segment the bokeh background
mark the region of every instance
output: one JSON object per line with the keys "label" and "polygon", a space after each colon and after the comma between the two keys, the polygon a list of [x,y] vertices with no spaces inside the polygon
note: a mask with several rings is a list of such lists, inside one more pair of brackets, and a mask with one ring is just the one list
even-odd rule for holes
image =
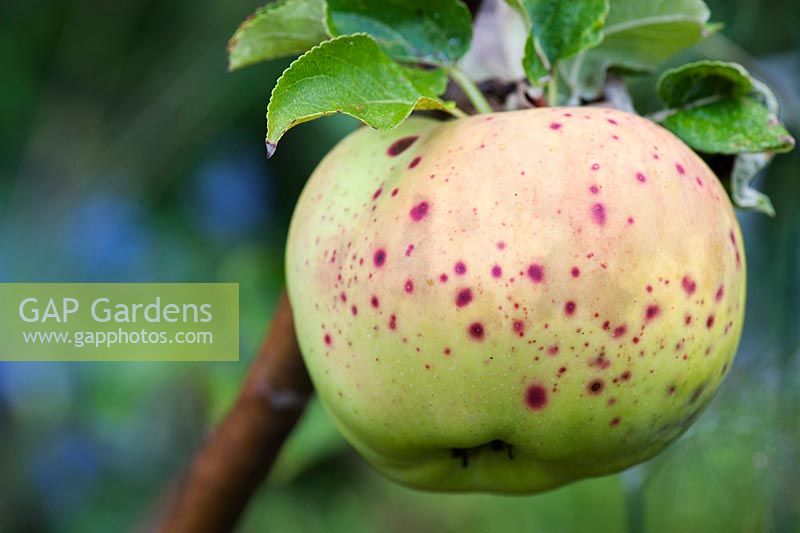
{"label": "bokeh background", "polygon": [[[224,281],[241,283],[241,362],[234,364],[0,364],[0,532],[67,532],[122,531],[144,525],[204,434],[229,408],[267,324],[283,282],[282,253],[290,213],[305,180],[324,153],[355,124],[337,116],[298,127],[283,140],[277,158],[266,161],[263,142],[267,95],[286,62],[265,63],[231,75],[226,72],[226,42],[238,23],[262,3],[254,0],[125,0],[1,0],[0,5],[0,281]],[[339,437],[318,405],[313,404],[286,446],[271,477],[249,507],[240,531],[324,532],[559,531],[800,531],[800,210],[800,152],[778,157],[759,182],[776,204],[777,219],[741,213],[747,247],[749,294],[745,334],[736,363],[713,404],[679,442],[655,459],[620,475],[586,481],[535,497],[461,496],[420,493],[393,485],[369,469]],[[740,62],[775,89],[783,106],[783,118],[797,138],[800,132],[800,3],[795,0],[711,0],[713,19],[725,23],[724,31],[690,53]],[[653,103],[652,80],[633,85],[639,103],[644,110]]]}

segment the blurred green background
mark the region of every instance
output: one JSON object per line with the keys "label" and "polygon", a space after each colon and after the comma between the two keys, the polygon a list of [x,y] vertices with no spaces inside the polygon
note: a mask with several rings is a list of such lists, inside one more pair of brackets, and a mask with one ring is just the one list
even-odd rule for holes
{"label": "blurred green background", "polygon": [[[310,172],[325,152],[355,124],[342,116],[304,125],[285,137],[278,156],[267,162],[263,142],[266,103],[272,85],[286,63],[272,62],[229,75],[226,71],[226,42],[236,25],[263,2],[248,0],[210,1],[1,0],[0,17],[0,281],[225,281],[241,283],[241,361],[236,364],[0,364],[0,531],[119,531],[144,527],[161,502],[165,491],[205,434],[232,403],[282,287],[282,252],[292,206]],[[741,214],[747,245],[749,296],[745,333],[736,363],[713,404],[683,438],[656,459],[619,475],[587,481],[535,497],[461,496],[415,492],[389,483],[370,470],[339,437],[317,404],[313,404],[286,446],[272,475],[249,507],[240,531],[324,532],[619,531],[678,532],[749,531],[800,532],[800,210],[800,149],[777,158],[759,184],[774,200],[778,218]],[[725,22],[725,29],[694,52],[740,62],[775,89],[783,106],[784,120],[797,138],[800,132],[800,4],[797,0],[712,0],[713,20]],[[652,103],[652,83],[633,86],[643,109]]]}

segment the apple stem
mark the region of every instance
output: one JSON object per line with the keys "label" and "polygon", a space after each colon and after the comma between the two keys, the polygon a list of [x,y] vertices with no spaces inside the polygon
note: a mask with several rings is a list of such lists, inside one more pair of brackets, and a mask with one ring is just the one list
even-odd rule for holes
{"label": "apple stem", "polygon": [[580,72],[587,52],[583,51],[574,59],[568,78],[568,84],[570,87],[570,96],[568,105],[573,106],[580,106],[580,84],[579,82]]}
{"label": "apple stem", "polygon": [[548,106],[554,107],[558,105],[558,75],[557,70],[553,69],[550,80],[547,85],[547,98]]}
{"label": "apple stem", "polygon": [[467,77],[465,73],[456,67],[449,67],[448,72],[451,79],[460,87],[474,107],[477,113],[492,113],[494,111],[488,101],[478,87]]}
{"label": "apple stem", "polygon": [[469,115],[456,106],[452,106],[452,107],[447,109],[447,112],[457,118],[464,118],[468,116]]}
{"label": "apple stem", "polygon": [[302,360],[294,329],[291,309],[285,293],[278,301],[269,332],[249,370],[246,380],[235,403],[220,424],[196,452],[186,471],[167,496],[167,504],[152,521],[159,523],[142,529],[175,533],[231,531],[248,502],[270,469],[285,440],[301,415],[312,392],[312,386]]}

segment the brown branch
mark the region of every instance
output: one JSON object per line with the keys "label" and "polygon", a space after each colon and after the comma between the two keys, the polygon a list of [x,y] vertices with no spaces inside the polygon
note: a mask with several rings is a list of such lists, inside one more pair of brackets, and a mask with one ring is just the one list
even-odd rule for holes
{"label": "brown branch", "polygon": [[283,294],[279,300],[269,333],[249,371],[247,378],[234,405],[223,421],[197,452],[171,499],[164,518],[156,530],[171,533],[221,532],[233,529],[246,504],[268,472],[283,443],[304,410],[312,388],[302,361],[294,330],[288,298]]}

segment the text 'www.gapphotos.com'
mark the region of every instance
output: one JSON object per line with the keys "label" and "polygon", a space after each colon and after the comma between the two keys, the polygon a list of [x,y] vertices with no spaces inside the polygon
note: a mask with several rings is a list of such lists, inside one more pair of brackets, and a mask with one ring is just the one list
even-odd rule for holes
{"label": "text 'www.gapphotos.com'", "polygon": [[115,345],[131,344],[136,345],[159,344],[213,344],[214,340],[213,332],[207,331],[179,331],[174,333],[161,331],[148,331],[143,329],[139,331],[127,331],[120,329],[115,331],[84,331],[70,332],[48,331],[23,331],[22,334],[25,344],[43,344],[70,345],[78,348],[89,347],[109,347]]}

